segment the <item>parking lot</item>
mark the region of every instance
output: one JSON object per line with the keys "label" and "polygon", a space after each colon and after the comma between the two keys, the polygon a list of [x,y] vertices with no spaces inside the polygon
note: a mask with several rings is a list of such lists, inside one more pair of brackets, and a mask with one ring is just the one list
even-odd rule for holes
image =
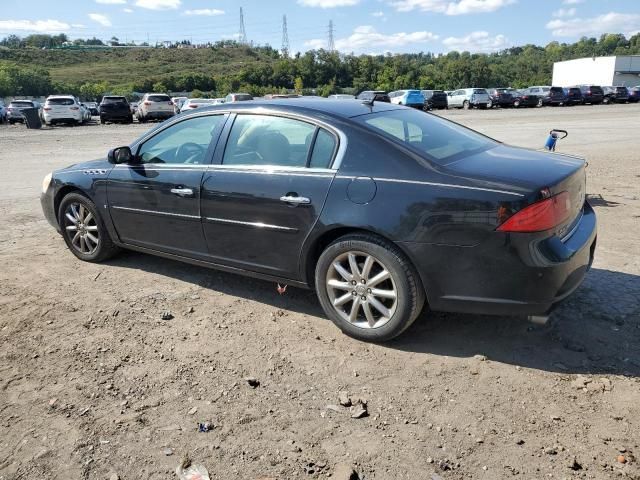
{"label": "parking lot", "polygon": [[[523,319],[425,312],[401,338],[383,345],[364,344],[344,336],[324,316],[314,293],[291,288],[281,297],[274,284],[135,253],[124,253],[102,265],[79,262],[42,216],[39,201],[41,179],[53,169],[105,155],[109,148],[127,144],[152,126],[140,124],[89,125],[28,130],[22,125],[0,127],[0,480],[29,478],[142,479],[178,478],[174,472],[185,456],[206,467],[212,479],[350,478],[343,471],[353,468],[361,479],[564,478],[640,478],[640,143],[637,131],[640,104],[481,111],[447,110],[438,114],[510,144],[541,149],[550,128],[568,129],[570,137],[558,143],[557,151],[585,156],[589,162],[587,194],[598,215],[599,229],[595,262],[582,287],[554,312],[547,326],[532,325]],[[341,393],[366,401],[369,416],[355,419],[340,402]],[[198,432],[201,422],[212,422],[213,430]],[[172,312],[173,320],[162,320],[163,312]]]}

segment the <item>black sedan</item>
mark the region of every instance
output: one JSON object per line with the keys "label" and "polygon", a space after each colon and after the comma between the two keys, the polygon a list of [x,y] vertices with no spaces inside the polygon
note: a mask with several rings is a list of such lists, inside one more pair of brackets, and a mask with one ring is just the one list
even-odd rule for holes
{"label": "black sedan", "polygon": [[514,102],[513,94],[511,89],[506,88],[493,88],[487,90],[491,99],[491,107],[512,107]]}
{"label": "black sedan", "polygon": [[537,107],[540,102],[540,97],[529,93],[525,90],[521,90],[509,89],[509,93],[511,93],[513,100],[513,107],[517,108],[522,107]]}
{"label": "black sedan", "polygon": [[596,218],[585,197],[585,161],[573,157],[507,146],[459,125],[418,110],[381,102],[286,99],[218,105],[176,116],[148,132],[131,145],[112,149],[106,158],[70,166],[45,177],[41,202],[47,220],[61,233],[69,249],[79,260],[102,262],[124,248],[296,286],[316,289],[323,310],[345,333],[367,341],[385,341],[402,333],[427,305],[433,310],[508,315],[543,315],[578,287],[592,263],[596,241]]}

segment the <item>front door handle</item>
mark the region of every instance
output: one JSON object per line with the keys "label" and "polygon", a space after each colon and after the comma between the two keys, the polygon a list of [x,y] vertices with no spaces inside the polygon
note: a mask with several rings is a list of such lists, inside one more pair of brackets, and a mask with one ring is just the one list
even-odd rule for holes
{"label": "front door handle", "polygon": [[181,197],[189,197],[193,196],[193,190],[189,188],[185,188],[179,187],[177,188],[173,188],[169,191],[173,194],[177,195]]}
{"label": "front door handle", "polygon": [[280,201],[291,204],[310,204],[311,200],[308,198],[295,195],[287,195],[280,197]]}

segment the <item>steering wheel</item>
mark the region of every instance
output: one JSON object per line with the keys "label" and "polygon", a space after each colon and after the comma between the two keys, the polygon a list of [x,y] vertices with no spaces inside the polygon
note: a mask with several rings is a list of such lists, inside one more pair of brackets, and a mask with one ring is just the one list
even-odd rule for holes
{"label": "steering wheel", "polygon": [[[186,142],[178,147],[175,154],[175,158],[178,163],[193,164],[200,163],[200,156],[204,156],[205,148],[200,145],[193,142]],[[187,157],[184,161],[180,162],[183,157],[183,155]]]}

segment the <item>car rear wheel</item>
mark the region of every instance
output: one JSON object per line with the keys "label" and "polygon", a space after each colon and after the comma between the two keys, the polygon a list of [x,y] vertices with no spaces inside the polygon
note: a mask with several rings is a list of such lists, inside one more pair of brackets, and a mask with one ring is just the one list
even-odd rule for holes
{"label": "car rear wheel", "polygon": [[542,107],[543,105],[543,100],[541,99],[539,99],[537,103],[537,107]]}
{"label": "car rear wheel", "polygon": [[315,281],[318,297],[326,314],[345,334],[361,340],[378,342],[387,341],[399,335],[410,326],[420,313],[425,301],[424,291],[418,275],[409,261],[397,247],[373,235],[359,234],[340,238],[325,249],[318,261],[315,273]]}
{"label": "car rear wheel", "polygon": [[467,110],[470,109],[470,105],[469,101],[465,100],[462,105],[463,109]]}
{"label": "car rear wheel", "polygon": [[78,193],[70,193],[62,199],[58,212],[58,221],[66,244],[73,254],[80,259],[89,262],[101,262],[111,257],[119,251],[118,247],[113,243],[94,203],[86,197]]}

